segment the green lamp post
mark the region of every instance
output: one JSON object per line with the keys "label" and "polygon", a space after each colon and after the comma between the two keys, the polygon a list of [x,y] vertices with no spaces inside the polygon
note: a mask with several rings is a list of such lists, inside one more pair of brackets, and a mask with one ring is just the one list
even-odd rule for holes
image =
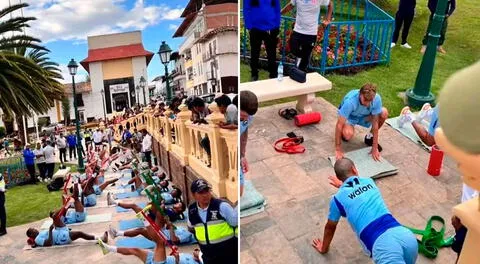
{"label": "green lamp post", "polygon": [[418,72],[414,87],[406,91],[407,102],[410,107],[419,108],[425,103],[433,103],[435,100],[435,96],[430,92],[432,76],[434,68],[437,47],[443,22],[445,18],[445,11],[447,7],[448,0],[438,0],[437,6],[427,34],[427,45],[425,53],[423,56],[420,68]]}
{"label": "green lamp post", "polygon": [[73,58],[72,58],[68,65],[68,68],[70,73],[72,77],[72,90],[73,94],[74,108],[76,128],[77,144],[78,166],[78,171],[80,172],[84,172],[85,170],[81,147],[82,148],[80,133],[80,122],[79,118],[78,109],[77,99],[75,87],[75,81],[74,77],[77,73],[78,65]]}
{"label": "green lamp post", "polygon": [[162,41],[162,43],[158,52],[159,55],[162,63],[165,67],[165,71],[166,89],[166,102],[169,106],[172,100],[172,92],[171,88],[169,84],[168,67],[168,63],[170,62],[170,58],[171,52],[172,51],[168,45],[165,41]]}

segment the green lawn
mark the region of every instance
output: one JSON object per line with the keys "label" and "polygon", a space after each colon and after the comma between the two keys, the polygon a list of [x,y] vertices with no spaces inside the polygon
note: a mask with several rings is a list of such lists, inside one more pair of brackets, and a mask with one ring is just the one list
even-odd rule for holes
{"label": "green lawn", "polygon": [[[48,217],[50,211],[59,208],[61,205],[61,191],[49,192],[46,186],[46,183],[39,183],[35,185],[16,186],[7,190],[6,195],[7,225],[9,227],[36,221]],[[77,165],[66,165],[71,167],[71,172],[77,172]],[[55,171],[57,171],[60,163],[55,164]]]}
{"label": "green lawn", "polygon": [[[352,76],[347,76],[335,74],[327,74],[326,78],[333,82],[333,87],[331,91],[317,93],[317,96],[323,97],[334,105],[338,105],[349,90],[358,88],[368,81],[377,84],[385,106],[389,109],[392,117],[398,115],[405,102],[397,95],[413,85],[423,56],[419,52],[428,21],[429,11],[426,5],[426,0],[417,0],[416,16],[411,27],[408,42],[413,47],[410,51],[399,46],[392,49],[391,61],[389,65],[379,66]],[[477,18],[480,8],[474,1],[457,2],[457,7],[454,13],[450,18],[444,47],[448,54],[437,54],[436,61],[432,82],[432,91],[436,96],[443,83],[452,73],[469,65],[480,59],[480,19]],[[398,0],[394,0],[390,2],[382,1],[378,4],[393,17],[398,7]],[[250,78],[250,69],[248,65],[241,63],[241,82],[247,82]],[[287,98],[265,103],[261,106],[265,106],[294,100],[294,98]],[[268,73],[261,71],[259,78],[263,79],[268,78]]]}

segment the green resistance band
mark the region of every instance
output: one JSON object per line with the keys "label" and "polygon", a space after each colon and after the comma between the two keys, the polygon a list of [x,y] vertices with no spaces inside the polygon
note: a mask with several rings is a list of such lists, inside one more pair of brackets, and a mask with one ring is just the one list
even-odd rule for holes
{"label": "green resistance band", "polygon": [[[437,257],[439,248],[443,247],[447,247],[451,246],[454,241],[454,236],[449,237],[444,240],[445,230],[445,222],[443,218],[439,216],[432,216],[428,221],[426,226],[424,230],[417,229],[405,226],[415,234],[423,236],[421,240],[417,240],[419,248],[418,251],[427,257],[432,259]],[[442,226],[439,232],[432,227],[432,222],[439,222]]]}

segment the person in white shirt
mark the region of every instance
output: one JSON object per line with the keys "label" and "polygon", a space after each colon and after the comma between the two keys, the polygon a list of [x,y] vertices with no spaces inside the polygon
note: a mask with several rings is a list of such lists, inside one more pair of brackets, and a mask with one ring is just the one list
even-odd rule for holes
{"label": "person in white shirt", "polygon": [[46,144],[43,149],[45,160],[46,165],[45,166],[45,173],[46,177],[50,179],[53,177],[55,165],[55,151],[53,147],[51,146],[52,142],[48,139],[46,142]]}
{"label": "person in white shirt", "polygon": [[321,6],[328,6],[327,16],[322,23],[325,27],[330,23],[333,10],[333,3],[329,0],[290,0],[292,1],[283,8],[282,13],[288,12],[293,9],[294,5],[296,8],[296,13],[294,30],[291,36],[290,43],[291,51],[297,58],[297,67],[303,71],[307,71],[311,53],[316,43],[318,30],[318,21]]}
{"label": "person in white shirt", "polygon": [[[63,133],[60,133],[59,137],[56,140],[57,147],[59,150],[60,154],[60,162],[62,163],[62,167],[65,161],[66,164],[66,150],[67,144],[66,139],[63,135]],[[63,156],[63,160],[62,158]]]}
{"label": "person in white shirt", "polygon": [[114,134],[113,125],[110,125],[108,129],[107,127],[106,134],[106,139],[109,145],[109,149],[110,151],[112,147],[112,143],[114,136]]}
{"label": "person in white shirt", "polygon": [[151,158],[152,142],[152,138],[150,134],[148,133],[146,129],[143,129],[142,132],[143,136],[142,145],[142,152],[144,155],[146,162],[148,162],[150,168],[151,166]]}
{"label": "person in white shirt", "polygon": [[45,162],[45,158],[42,146],[40,142],[37,142],[36,146],[36,150],[34,150],[34,152],[36,159],[36,164],[40,174],[40,179],[38,180],[45,180],[46,175],[45,172],[45,168],[46,164]]}
{"label": "person in white shirt", "polygon": [[99,128],[97,128],[97,129],[93,134],[93,139],[95,146],[96,150],[102,143],[103,137],[103,133],[101,132]]}

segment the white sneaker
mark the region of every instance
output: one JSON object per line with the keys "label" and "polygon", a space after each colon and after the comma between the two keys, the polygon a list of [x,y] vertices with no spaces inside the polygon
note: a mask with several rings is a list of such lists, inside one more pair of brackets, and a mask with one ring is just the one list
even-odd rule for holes
{"label": "white sneaker", "polygon": [[109,233],[112,238],[118,237],[117,236],[117,230],[110,226],[109,227]]}
{"label": "white sneaker", "polygon": [[396,43],[392,42],[391,44],[391,48],[395,47],[396,45]]}
{"label": "white sneaker", "polygon": [[430,104],[429,103],[425,103],[422,107],[417,116],[416,120],[420,122],[425,119],[427,119],[430,115],[431,117],[431,110],[432,108]]}
{"label": "white sneaker", "polygon": [[107,248],[104,242],[99,238],[98,241],[99,242],[97,242],[101,249],[103,254],[105,255],[111,252],[107,249]]}
{"label": "white sneaker", "polygon": [[409,107],[407,106],[405,106],[402,110],[400,116],[400,117],[398,120],[398,124],[399,128],[402,128],[405,124],[410,123],[414,120],[414,116]]}
{"label": "white sneaker", "polygon": [[412,47],[407,43],[404,44],[400,46],[404,47],[403,48],[411,49]]}

